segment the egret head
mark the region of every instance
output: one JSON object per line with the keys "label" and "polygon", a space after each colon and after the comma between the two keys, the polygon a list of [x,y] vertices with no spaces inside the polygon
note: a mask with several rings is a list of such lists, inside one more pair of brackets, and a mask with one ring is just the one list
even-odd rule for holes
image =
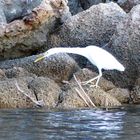
{"label": "egret head", "polygon": [[47,57],[49,57],[49,56],[54,54],[58,52],[59,51],[55,48],[51,48],[53,49],[50,49],[44,53],[42,53],[44,54],[40,56],[33,62],[37,62]]}

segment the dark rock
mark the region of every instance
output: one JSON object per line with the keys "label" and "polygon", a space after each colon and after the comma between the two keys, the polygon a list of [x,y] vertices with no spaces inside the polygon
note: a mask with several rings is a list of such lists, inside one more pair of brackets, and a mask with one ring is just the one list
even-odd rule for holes
{"label": "dark rock", "polygon": [[74,15],[78,13],[80,11],[82,11],[82,9],[80,5],[79,6],[79,1],[77,0],[68,0],[68,5],[70,9],[71,14]]}
{"label": "dark rock", "polygon": [[140,26],[139,28],[140,22],[140,5],[135,6],[128,15],[128,18],[121,22],[117,25],[117,29],[112,38],[110,42],[110,44],[108,48],[105,48],[113,54],[115,55],[115,56],[125,67],[126,68],[124,72],[120,73],[121,72],[111,71],[111,72],[107,74],[107,78],[111,73],[113,76],[111,76],[112,81],[114,81],[115,85],[119,85],[123,87],[127,87],[131,88],[135,83],[136,79],[139,77],[140,73]]}
{"label": "dark rock", "polygon": [[34,8],[40,4],[42,0],[37,0],[28,2],[27,0],[3,0],[3,6],[2,8],[6,17],[6,19],[8,23],[16,19],[21,19],[25,16],[29,14],[30,14],[33,9]]}
{"label": "dark rock", "polygon": [[81,46],[85,46],[93,44],[94,45],[102,46],[108,42],[116,29],[116,25],[126,17],[126,14],[117,4],[113,3],[109,3],[107,4],[101,4],[92,6],[91,8],[74,16],[73,16],[67,20],[66,21],[62,26],[60,29],[53,33],[49,36],[50,38],[48,42],[48,46],[52,47],[63,46],[74,46],[76,47]]}
{"label": "dark rock", "polygon": [[136,104],[140,104],[140,85],[135,85],[131,91],[130,96],[130,103]]}
{"label": "dark rock", "polygon": [[122,7],[124,11],[128,12],[135,6],[139,4],[140,4],[140,0],[118,0],[117,3]]}
{"label": "dark rock", "polygon": [[35,59],[39,56],[32,56],[19,59],[10,60],[2,61],[0,63],[0,68],[5,69],[9,69],[15,67],[21,67],[28,71],[30,73],[36,74],[38,76],[46,76],[54,80],[59,83],[60,83],[64,80],[68,80],[72,77],[73,73],[79,69],[78,65],[77,64],[71,57],[66,54],[60,54],[62,53],[51,56],[43,61],[37,62],[39,63],[34,63]]}
{"label": "dark rock", "polygon": [[104,2],[101,0],[79,0],[79,2],[83,10],[85,10],[89,8],[93,5],[94,5]]}
{"label": "dark rock", "polygon": [[28,71],[21,67],[12,67],[14,68],[4,70],[5,74],[7,78],[14,78],[25,77],[29,76],[27,77],[37,77],[33,74],[28,72]]}
{"label": "dark rock", "polygon": [[3,7],[3,3],[4,2],[0,1],[0,25],[3,24],[7,23],[5,13],[4,15]]}
{"label": "dark rock", "polygon": [[130,96],[131,99],[130,102],[136,104],[140,104],[140,79],[139,77],[136,81],[134,86],[131,91]]}
{"label": "dark rock", "polygon": [[101,3],[103,1],[101,0],[68,0],[68,6],[70,7],[70,11],[72,14],[73,15],[77,14],[77,13],[87,9],[91,6],[97,4]]}

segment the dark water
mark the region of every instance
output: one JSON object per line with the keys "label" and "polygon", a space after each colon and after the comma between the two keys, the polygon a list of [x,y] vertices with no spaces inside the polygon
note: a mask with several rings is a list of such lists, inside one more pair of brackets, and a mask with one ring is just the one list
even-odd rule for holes
{"label": "dark water", "polygon": [[18,110],[0,110],[0,140],[65,140],[93,140],[97,139],[98,140],[140,140],[140,106],[135,106],[131,107],[127,107],[123,109],[114,109],[106,111],[104,110],[87,110],[71,111],[57,112],[59,111],[48,112],[45,110],[36,109],[30,110],[26,109]]}

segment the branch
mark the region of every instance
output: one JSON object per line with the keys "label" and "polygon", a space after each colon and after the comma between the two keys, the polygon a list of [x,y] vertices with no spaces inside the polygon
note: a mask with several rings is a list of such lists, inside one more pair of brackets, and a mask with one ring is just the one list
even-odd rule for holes
{"label": "branch", "polygon": [[[80,83],[77,79],[75,75],[74,74],[74,78],[77,83],[79,87],[82,91],[82,92],[86,97],[87,99],[93,107],[97,107],[95,105],[87,94],[82,87]],[[84,102],[86,99],[84,97]],[[87,102],[88,101],[86,101],[86,102]]]}
{"label": "branch", "polygon": [[20,88],[17,82],[17,80],[15,84],[15,85],[18,90],[19,91],[24,95],[30,99],[30,100],[38,106],[44,107],[42,106],[44,106],[44,102],[43,99],[38,101],[35,100],[21,89]]}

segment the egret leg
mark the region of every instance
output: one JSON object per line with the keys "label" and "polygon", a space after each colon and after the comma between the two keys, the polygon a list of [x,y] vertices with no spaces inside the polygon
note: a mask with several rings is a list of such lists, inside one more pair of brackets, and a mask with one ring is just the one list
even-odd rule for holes
{"label": "egret leg", "polygon": [[99,81],[102,76],[102,71],[100,69],[99,72],[98,78],[96,82],[95,87],[99,87],[98,86]]}
{"label": "egret leg", "polygon": [[99,75],[87,81],[83,82],[84,86],[85,85],[92,82],[93,81],[97,79],[95,86],[96,87],[98,87],[98,84],[100,79],[102,75],[102,72],[100,68],[99,71]]}

